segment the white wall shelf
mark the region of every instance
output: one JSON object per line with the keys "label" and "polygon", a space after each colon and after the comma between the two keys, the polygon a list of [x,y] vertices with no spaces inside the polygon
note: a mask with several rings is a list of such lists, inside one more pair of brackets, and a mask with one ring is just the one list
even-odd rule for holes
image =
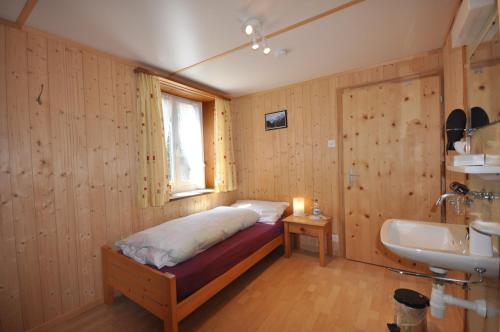
{"label": "white wall shelf", "polygon": [[447,165],[447,169],[450,171],[455,172],[469,174],[478,174],[481,178],[489,180],[496,180],[500,179],[500,166],[486,166],[488,165],[482,166],[455,166]]}

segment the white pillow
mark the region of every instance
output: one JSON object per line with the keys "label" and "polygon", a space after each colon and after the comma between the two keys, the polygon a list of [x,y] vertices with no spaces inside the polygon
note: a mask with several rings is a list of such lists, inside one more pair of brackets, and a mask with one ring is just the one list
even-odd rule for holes
{"label": "white pillow", "polygon": [[259,218],[258,222],[262,223],[273,224],[280,219],[285,209],[289,206],[289,202],[275,202],[271,201],[249,200],[238,200],[236,203],[232,204],[232,207],[243,208],[251,209],[259,214]]}

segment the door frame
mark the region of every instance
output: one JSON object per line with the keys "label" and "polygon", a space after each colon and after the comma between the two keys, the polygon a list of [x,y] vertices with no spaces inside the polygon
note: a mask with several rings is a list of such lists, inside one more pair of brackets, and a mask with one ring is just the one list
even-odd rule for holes
{"label": "door frame", "polygon": [[[440,190],[442,194],[445,189],[446,177],[445,139],[444,122],[444,74],[443,69],[439,69],[415,74],[405,75],[395,78],[370,81],[366,83],[356,84],[339,87],[335,90],[336,96],[337,117],[338,129],[338,182],[339,212],[339,234],[342,234],[339,238],[339,248],[341,256],[346,257],[346,238],[345,215],[344,183],[345,181],[343,172],[344,170],[344,147],[343,138],[344,134],[343,123],[343,118],[344,110],[342,100],[342,95],[346,90],[387,83],[398,83],[417,79],[421,79],[433,76],[438,76],[440,83],[441,94],[440,105],[440,126],[441,130],[440,137],[440,159],[441,163],[440,178]],[[446,207],[444,203],[441,207],[441,222],[444,223],[446,219]]]}

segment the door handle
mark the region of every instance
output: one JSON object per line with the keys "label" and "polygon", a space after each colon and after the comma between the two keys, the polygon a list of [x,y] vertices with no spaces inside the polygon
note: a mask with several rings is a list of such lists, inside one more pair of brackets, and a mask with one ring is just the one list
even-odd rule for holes
{"label": "door handle", "polygon": [[359,174],[355,174],[352,169],[353,168],[350,168],[348,174],[348,184],[350,187],[353,183],[354,177],[358,177],[360,176]]}

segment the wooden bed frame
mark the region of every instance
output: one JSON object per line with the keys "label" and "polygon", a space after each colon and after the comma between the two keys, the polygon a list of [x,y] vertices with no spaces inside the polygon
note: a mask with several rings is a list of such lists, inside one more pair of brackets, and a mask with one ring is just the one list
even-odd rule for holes
{"label": "wooden bed frame", "polygon": [[280,235],[228,270],[179,303],[177,303],[176,280],[175,275],[161,272],[151,267],[139,263],[118,252],[107,245],[102,246],[103,286],[104,303],[112,305],[114,297],[114,290],[118,291],[164,321],[164,332],[177,332],[179,322],[226,286],[237,278],[276,248],[284,243],[284,236]]}

